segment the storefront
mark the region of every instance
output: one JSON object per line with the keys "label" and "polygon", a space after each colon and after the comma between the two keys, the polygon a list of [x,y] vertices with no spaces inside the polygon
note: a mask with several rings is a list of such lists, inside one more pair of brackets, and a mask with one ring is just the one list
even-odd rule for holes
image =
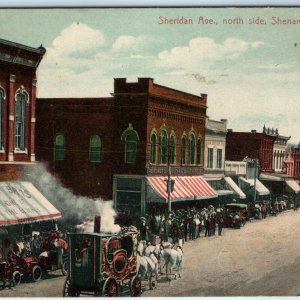
{"label": "storefront", "polygon": [[[167,176],[142,176],[116,175],[114,178],[114,205],[117,210],[129,210],[134,220],[146,213],[146,211],[154,207],[158,207],[164,211],[168,210]],[[200,202],[215,201],[219,195],[217,193],[202,176],[172,176],[171,179],[175,181],[174,185],[174,189],[170,194],[170,200],[172,204],[172,208],[182,207],[183,206],[192,204],[196,204]]]}
{"label": "storefront", "polygon": [[[32,183],[24,181],[4,181],[0,183],[0,229],[4,227],[10,234],[12,231],[17,235],[31,235],[31,232],[35,224],[46,221],[54,221],[62,216],[60,212],[38,191]],[[40,225],[35,227],[40,228]]]}

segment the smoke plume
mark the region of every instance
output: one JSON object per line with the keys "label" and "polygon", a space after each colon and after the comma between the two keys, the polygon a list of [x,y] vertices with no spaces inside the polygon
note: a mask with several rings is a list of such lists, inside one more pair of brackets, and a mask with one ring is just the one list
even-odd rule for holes
{"label": "smoke plume", "polygon": [[110,232],[118,232],[120,229],[119,225],[114,224],[116,213],[113,207],[112,201],[105,201],[99,198],[95,199],[92,199],[88,197],[78,196],[68,189],[63,187],[57,179],[47,171],[44,165],[40,164],[37,164],[33,167],[29,167],[25,170],[24,179],[34,184],[39,190],[62,214],[62,222],[71,226],[79,225],[78,227],[81,231],[88,232],[93,232],[94,226],[94,215],[101,215],[101,231]]}

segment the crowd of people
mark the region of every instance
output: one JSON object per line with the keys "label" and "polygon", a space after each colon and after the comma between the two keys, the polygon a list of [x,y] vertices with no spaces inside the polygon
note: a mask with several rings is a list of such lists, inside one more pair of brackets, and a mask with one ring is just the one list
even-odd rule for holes
{"label": "crowd of people", "polygon": [[225,205],[209,205],[203,208],[195,207],[189,207],[182,209],[176,209],[169,213],[153,212],[141,218],[139,227],[140,233],[140,238],[151,243],[156,243],[155,239],[159,238],[159,242],[172,240],[175,244],[181,238],[183,241],[194,240],[201,237],[221,236],[224,227],[239,228],[247,222],[256,219],[265,219],[268,215],[273,216],[287,209],[298,209],[293,204],[281,199],[277,199],[273,201],[269,200],[264,200],[259,203],[244,205],[238,210],[233,207],[228,207]]}
{"label": "crowd of people", "polygon": [[49,233],[45,233],[41,234],[35,233],[31,236],[22,236],[11,238],[8,236],[3,238],[0,247],[0,262],[13,263],[17,258],[22,257],[36,256],[37,257],[41,255],[47,256],[51,255],[51,252],[55,252],[55,255],[57,255],[58,249],[67,250],[68,246],[66,242],[66,233],[53,230]]}

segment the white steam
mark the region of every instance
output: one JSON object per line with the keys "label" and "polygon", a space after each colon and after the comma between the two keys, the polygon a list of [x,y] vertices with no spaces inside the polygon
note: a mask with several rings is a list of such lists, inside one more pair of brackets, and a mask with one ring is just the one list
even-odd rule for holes
{"label": "white steam", "polygon": [[99,198],[95,199],[92,199],[88,197],[78,196],[71,192],[69,189],[62,187],[58,180],[46,170],[45,166],[41,164],[37,164],[34,166],[29,167],[25,170],[24,179],[33,183],[40,191],[62,214],[62,221],[67,224],[73,225],[77,225],[78,229],[85,232],[93,232],[94,228],[94,215],[101,215],[101,231],[110,232],[117,232],[121,229],[119,225],[114,224],[116,213],[113,207],[112,201],[105,201]]}

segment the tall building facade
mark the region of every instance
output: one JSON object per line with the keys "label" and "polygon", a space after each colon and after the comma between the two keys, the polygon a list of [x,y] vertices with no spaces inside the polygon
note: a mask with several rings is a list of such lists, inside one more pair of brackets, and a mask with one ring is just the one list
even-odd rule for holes
{"label": "tall building facade", "polygon": [[35,135],[36,113],[36,90],[37,84],[36,71],[45,53],[45,48],[41,47],[35,48],[0,39],[0,135],[0,180],[6,180],[17,179],[20,175],[25,165],[35,161]]}
{"label": "tall building facade", "polygon": [[[118,207],[127,206],[139,211],[144,211],[146,200],[150,198],[152,183],[147,179],[166,176],[169,172],[173,176],[198,176],[203,175],[204,168],[205,124],[207,104],[207,95],[203,94],[196,96],[154,83],[153,78],[139,78],[137,82],[127,82],[126,78],[115,78],[113,96],[108,98],[52,99],[38,99],[37,112],[37,158],[47,163],[50,170],[60,178],[64,184],[78,194],[94,197],[100,196],[106,199],[113,199]],[[153,193],[157,196],[161,196],[157,188]],[[180,187],[177,181],[174,187]],[[47,130],[43,127],[47,123]]]}

